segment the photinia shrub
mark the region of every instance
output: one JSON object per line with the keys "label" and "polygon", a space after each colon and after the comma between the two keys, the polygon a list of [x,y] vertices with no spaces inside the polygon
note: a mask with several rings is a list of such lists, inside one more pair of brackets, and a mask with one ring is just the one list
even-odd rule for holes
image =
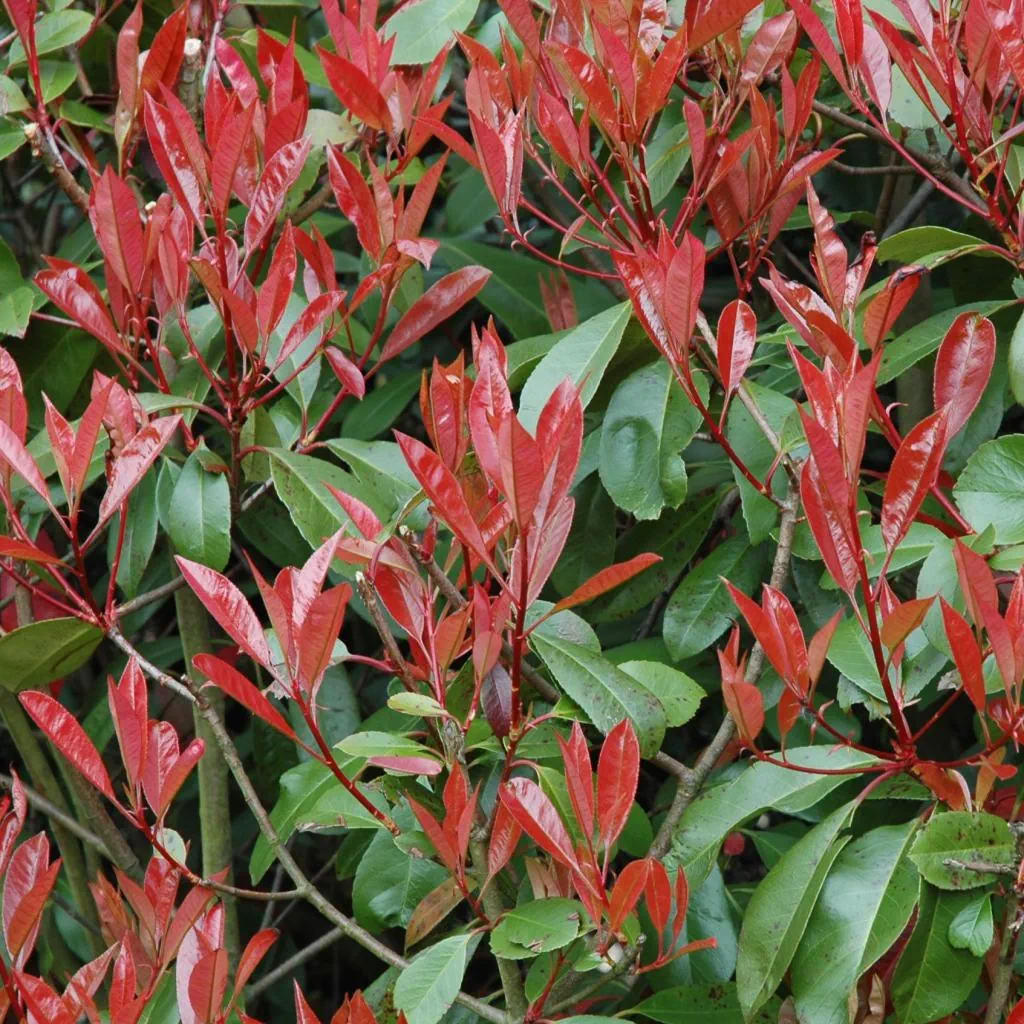
{"label": "photinia shrub", "polygon": [[1024,5],[1006,0],[646,0],[642,3],[425,0],[94,5],[5,0],[0,31],[0,712],[0,1021],[220,1024],[286,1020],[340,1024],[600,1024],[613,1021],[838,1024],[1024,1021],[1024,831],[1018,763],[1024,728],[1024,254]]}

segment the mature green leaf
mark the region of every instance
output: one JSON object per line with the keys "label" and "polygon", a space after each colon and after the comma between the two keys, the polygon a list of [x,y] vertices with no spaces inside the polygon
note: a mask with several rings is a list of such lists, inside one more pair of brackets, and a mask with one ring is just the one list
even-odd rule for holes
{"label": "mature green leaf", "polygon": [[[67,9],[41,15],[35,26],[35,39],[37,55],[41,56],[63,50],[82,39],[92,26],[95,15],[88,11],[73,9]],[[25,52],[20,39],[15,39],[8,52],[8,69],[25,62]]]}
{"label": "mature green leaf", "polygon": [[69,617],[40,620],[10,631],[0,637],[0,686],[14,694],[26,688],[42,686],[73,672],[87,662],[92,653],[103,638],[103,631],[96,626],[76,618]]}
{"label": "mature green leaf", "polygon": [[[709,985],[691,985],[669,988],[658,992],[625,1011],[629,1016],[642,1016],[663,1024],[744,1024],[745,1020],[734,983],[716,983]],[[772,998],[748,1020],[749,1024],[777,1024],[782,1000]]]}
{"label": "mature green leaf", "polygon": [[876,828],[847,845],[831,867],[792,964],[791,985],[799,1017],[820,1024],[848,1024],[848,998],[862,973],[878,960],[902,934],[918,901],[919,875],[906,855],[919,823],[916,818],[907,824]]}
{"label": "mature green leaf", "polygon": [[395,47],[392,57],[393,63],[406,65],[430,63],[452,37],[453,33],[465,31],[477,10],[478,0],[419,0],[413,3],[404,5],[384,24],[383,33],[385,37],[396,36]]}
{"label": "mature green leaf", "polygon": [[490,935],[491,948],[495,956],[507,959],[524,959],[562,948],[574,940],[579,933],[582,922],[586,919],[582,905],[577,901],[560,898],[549,898],[531,901],[508,911]]}
{"label": "mature green leaf", "polygon": [[396,733],[374,730],[368,730],[353,733],[338,744],[338,748],[350,756],[366,758],[383,756],[432,757],[434,751],[417,741]]}
{"label": "mature green leaf", "polygon": [[927,225],[904,230],[887,237],[879,244],[876,256],[877,261],[897,260],[903,263],[917,263],[931,256],[957,250],[983,246],[985,241],[974,236],[939,226]]}
{"label": "mature green leaf", "polygon": [[1010,434],[983,444],[969,459],[955,487],[954,494],[959,508],[976,532],[981,533],[990,525],[995,529],[995,542],[999,544],[1012,544],[1024,541],[1024,434]]}
{"label": "mature green leaf", "polygon": [[665,610],[664,637],[670,652],[678,660],[693,656],[705,650],[723,634],[738,614],[722,579],[726,579],[749,595],[760,581],[764,567],[763,551],[751,548],[747,536],[736,536],[722,543],[689,574],[675,591]]}
{"label": "mature green leaf", "polygon": [[633,310],[629,301],[610,308],[583,322],[565,334],[538,364],[529,377],[522,391],[519,408],[519,417],[526,429],[534,431],[542,409],[550,396],[564,380],[569,379],[580,389],[581,402],[585,408],[597,390],[604,372],[618,347]]}
{"label": "mature green leaf", "polygon": [[643,756],[650,757],[660,749],[666,726],[666,711],[660,700],[648,689],[608,661],[600,654],[578,644],[536,632],[531,636],[530,645],[543,660],[559,685],[587,714],[595,726],[606,734],[622,720],[628,718],[635,728]]}
{"label": "mature green leaf", "polygon": [[1015,843],[1007,822],[1001,818],[991,814],[957,811],[934,814],[913,844],[910,857],[926,880],[933,885],[942,889],[961,890],[985,886],[996,880],[996,875],[947,865],[946,861],[953,860],[963,862],[982,861],[990,864],[1009,865],[1015,861]]}
{"label": "mature green leaf", "polygon": [[394,987],[394,1000],[396,1008],[404,1012],[409,1024],[437,1024],[452,1005],[460,989],[466,965],[468,947],[472,936],[460,935],[444,939],[420,953],[400,975]]}
{"label": "mature green leaf", "polygon": [[327,441],[328,447],[346,463],[364,489],[377,493],[379,505],[387,510],[389,517],[400,510],[420,489],[419,484],[405,460],[398,445],[389,441],[365,441],[353,438],[345,437]]}
{"label": "mature green leaf", "polygon": [[977,957],[983,957],[992,945],[994,934],[994,924],[991,893],[975,893],[972,901],[959,912],[950,923],[949,932],[949,943],[956,949],[966,949]]}
{"label": "mature green leaf", "polygon": [[794,956],[829,870],[850,838],[841,835],[857,806],[852,801],[835,811],[798,841],[779,861],[758,885],[746,910],[740,935],[736,975],[738,997],[745,1016],[750,1017],[775,993]]}
{"label": "mature green leaf", "polygon": [[654,694],[665,710],[667,726],[677,727],[686,723],[694,716],[701,701],[706,695],[704,689],[685,673],[659,662],[634,660],[618,664],[619,669],[636,680],[640,685]]}
{"label": "mature green leaf", "polygon": [[449,876],[447,870],[434,861],[421,857],[413,857],[396,845],[390,833],[382,831],[375,835],[371,844],[356,870],[352,892],[353,910],[358,921],[375,934],[389,927],[405,927],[419,902]]}
{"label": "mature green leaf", "polygon": [[966,950],[957,949],[949,942],[949,931],[953,921],[973,902],[973,894],[944,891],[925,884],[922,888],[920,906],[914,930],[901,955],[893,975],[890,990],[900,1024],[930,1024],[957,1010],[969,995],[978,981],[983,961]]}
{"label": "mature green leaf", "polygon": [[342,433],[345,438],[369,441],[385,433],[401,415],[419,390],[420,375],[417,371],[397,375],[385,382],[380,383],[359,402],[351,406],[342,423]]}
{"label": "mature green leaf", "polygon": [[[154,550],[159,525],[156,504],[157,472],[153,470],[145,474],[131,495],[117,578],[118,584],[129,598],[135,596]],[[112,562],[117,547],[118,530],[110,530],[108,534],[108,562]]]}
{"label": "mature green leaf", "polygon": [[[757,762],[743,769],[734,780],[707,788],[688,808],[675,831],[670,849],[665,859],[666,867],[684,866],[693,888],[706,876],[725,836],[768,808],[777,812],[795,814],[807,810],[852,777],[842,774],[817,775],[763,762]],[[872,763],[872,757],[850,748],[823,746],[788,749],[786,758],[797,766],[833,769],[848,769]]]}
{"label": "mature green leaf", "polygon": [[1010,387],[1015,400],[1019,404],[1024,404],[1024,313],[1022,313],[1016,324],[1012,333],[1008,357],[1008,374]]}
{"label": "mature green leaf", "polygon": [[[700,416],[677,383],[670,367],[662,360],[634,372],[616,387],[604,416],[601,434],[599,473],[604,486],[618,507],[642,520],[657,519],[664,507],[677,508],[685,500],[687,492],[686,468],[681,454],[700,424]],[[700,378],[706,392],[706,378]]]}
{"label": "mature green leaf", "polygon": [[225,466],[209,452],[198,447],[187,459],[176,482],[167,511],[168,534],[178,553],[185,557],[219,571],[225,568],[231,553],[231,495]]}

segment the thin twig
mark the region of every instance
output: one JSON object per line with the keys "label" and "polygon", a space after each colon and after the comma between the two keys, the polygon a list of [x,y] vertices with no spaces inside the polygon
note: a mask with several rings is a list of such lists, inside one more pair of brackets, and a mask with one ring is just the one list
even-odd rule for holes
{"label": "thin twig", "polygon": [[245,992],[249,999],[256,997],[282,979],[291,976],[296,969],[313,957],[346,936],[346,932],[339,927],[335,927],[301,949],[249,986]]}

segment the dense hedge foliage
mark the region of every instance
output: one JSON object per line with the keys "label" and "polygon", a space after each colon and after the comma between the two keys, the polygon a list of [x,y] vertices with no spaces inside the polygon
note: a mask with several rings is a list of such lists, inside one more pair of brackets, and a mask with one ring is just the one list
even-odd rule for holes
{"label": "dense hedge foliage", "polygon": [[1024,330],[1024,121],[1024,5],[1018,0],[408,0],[141,3],[5,0],[0,28],[0,779],[0,1021],[175,1024],[328,1019],[338,1024],[579,1022],[875,1024],[1024,1021],[1019,743],[1024,732]]}

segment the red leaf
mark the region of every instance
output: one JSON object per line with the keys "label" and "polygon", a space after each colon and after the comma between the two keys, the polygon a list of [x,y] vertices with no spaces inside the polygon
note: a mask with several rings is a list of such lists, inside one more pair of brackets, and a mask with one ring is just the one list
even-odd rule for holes
{"label": "red leaf", "polygon": [[1024,997],[1011,1008],[1005,1024],[1024,1024]]}
{"label": "red leaf", "polygon": [[611,849],[625,826],[635,797],[639,776],[640,754],[636,734],[628,719],[624,719],[609,732],[604,742],[599,758],[597,776],[598,817],[601,842],[605,849]]}
{"label": "red leaf", "polygon": [[763,22],[758,29],[746,50],[740,71],[740,80],[744,85],[753,86],[760,82],[764,75],[774,71],[788,55],[796,38],[796,20],[792,12],[787,11]]}
{"label": "red leaf", "polygon": [[338,309],[343,303],[346,294],[342,291],[334,291],[320,294],[308,304],[289,331],[277,355],[274,365],[274,369],[280,366],[292,355],[311,333],[323,325]]}
{"label": "red leaf", "polygon": [[145,679],[134,655],[123,672],[119,682],[115,684],[112,676],[108,676],[108,702],[129,784],[133,788],[141,779],[146,763],[146,751],[148,740],[148,692]]}
{"label": "red leaf", "polygon": [[319,1019],[309,1006],[300,988],[297,980],[293,981],[297,1024],[321,1024]]}
{"label": "red leaf", "polygon": [[978,404],[991,376],[996,354],[996,334],[992,321],[976,314],[966,313],[957,317],[943,338],[936,356],[934,387],[934,401],[936,410],[947,406],[947,435],[952,438],[961,430]]}
{"label": "red leaf", "polygon": [[765,716],[762,696],[756,686],[740,678],[738,673],[733,672],[729,673],[723,672],[722,689],[724,701],[728,712],[735,722],[741,738],[747,745],[752,745],[764,726]]}
{"label": "red leaf", "polygon": [[864,313],[862,330],[865,341],[870,349],[874,350],[886,336],[919,286],[926,269],[918,266],[909,266],[901,269],[888,278],[882,290],[871,299]]}
{"label": "red leaf", "polygon": [[848,88],[848,81],[842,61],[829,33],[822,21],[806,0],[790,0],[789,6],[800,22],[801,27],[811,40],[814,50],[821,56],[836,80],[845,92]]}
{"label": "red leaf", "polygon": [[559,611],[587,602],[619,586],[661,560],[661,556],[651,553],[645,553],[621,563],[616,563],[601,570],[561,600],[548,612],[546,617],[554,614]]}
{"label": "red leaf", "polygon": [[261,244],[268,231],[272,228],[284,204],[288,191],[297,180],[311,148],[311,141],[308,136],[296,141],[290,142],[279,148],[266,164],[251,202],[244,226],[244,240],[246,252],[251,253]]}
{"label": "red leaf", "polygon": [[982,654],[973,630],[961,614],[940,596],[940,603],[945,633],[966,694],[978,712],[984,711],[986,703],[986,692]]}
{"label": "red leaf", "polygon": [[892,653],[916,629],[922,624],[934,601],[934,595],[924,598],[913,599],[902,603],[884,619],[880,632],[881,640]]}
{"label": "red leaf", "polygon": [[4,878],[3,901],[3,926],[5,945],[19,967],[31,952],[41,920],[42,913],[59,871],[60,861],[49,864],[49,841],[43,832],[19,845],[12,857]]}
{"label": "red leaf", "polygon": [[[34,460],[25,447],[8,425],[0,419],[0,470],[4,469],[4,462],[16,472],[50,505],[49,492],[44,479]],[[9,480],[9,474],[1,474]]]}
{"label": "red leaf", "polygon": [[440,762],[428,757],[407,756],[378,755],[368,758],[368,763],[399,774],[412,775],[424,775],[430,777],[440,774],[444,767]]}
{"label": "red leaf", "polygon": [[147,135],[154,158],[168,186],[183,209],[188,211],[197,226],[202,227],[204,219],[204,205],[209,186],[209,159],[186,108],[170,91],[164,91],[165,106],[147,94],[144,101],[144,115]]}
{"label": "red leaf", "polygon": [[566,785],[572,806],[581,831],[589,848],[593,840],[595,819],[594,814],[594,781],[588,746],[582,730],[578,722],[574,722],[568,744],[559,734],[558,739],[565,770]]}
{"label": "red leaf", "polygon": [[380,355],[381,362],[392,359],[446,320],[475,297],[487,282],[492,272],[480,266],[467,266],[451,273],[442,278],[416,300],[397,323]]}
{"label": "red leaf", "polygon": [[516,823],[537,844],[564,866],[574,870],[580,870],[569,835],[554,805],[535,782],[525,778],[517,777],[512,779],[499,790],[500,799]]}
{"label": "red leaf", "polygon": [[382,256],[382,237],[375,204],[370,190],[357,166],[335,147],[327,147],[329,179],[339,207],[344,214],[355,226],[359,244],[378,263]]}
{"label": "red leaf", "polygon": [[48,553],[28,542],[23,542],[7,537],[0,537],[0,558],[13,558],[23,561],[46,564],[60,564],[62,560],[56,556]]}
{"label": "red leaf", "polygon": [[667,269],[665,281],[664,308],[666,324],[680,350],[686,351],[695,325],[704,283],[705,253],[702,243],[688,231]]}
{"label": "red leaf", "polygon": [[221,658],[211,654],[198,654],[193,659],[194,666],[217,686],[240,703],[264,722],[291,739],[297,740],[294,731],[278,710],[251,681]]}
{"label": "red leaf", "polygon": [[206,609],[238,646],[267,669],[272,665],[271,653],[258,618],[241,591],[223,575],[201,564],[176,556],[176,561],[181,572]]}
{"label": "red leaf", "polygon": [[757,4],[757,0],[704,0],[692,5],[696,13],[691,22],[689,47],[691,53],[702,48],[708,43],[729,30],[738,26]]}
{"label": "red leaf", "polygon": [[259,931],[248,942],[239,960],[234,985],[234,990],[236,994],[242,991],[256,969],[279,937],[279,932],[273,928],[267,928]]}
{"label": "red leaf", "polygon": [[361,371],[338,347],[328,345],[324,350],[323,354],[341,384],[353,395],[358,399],[365,397],[366,388],[365,380]]}
{"label": "red leaf", "polygon": [[918,512],[928,492],[937,480],[947,441],[946,412],[941,409],[917,424],[905,437],[896,453],[886,481],[881,516],[881,530],[888,551],[892,551],[904,536]]}
{"label": "red leaf", "polygon": [[188,997],[197,1020],[203,1024],[212,1024],[220,1013],[227,984],[229,968],[227,950],[222,947],[207,952],[200,957],[191,970],[188,982]]}
{"label": "red leaf", "polygon": [[169,89],[175,86],[183,59],[188,26],[188,4],[182,4],[164,23],[157,32],[147,54],[140,79],[140,88],[146,92],[154,92],[161,83]]}
{"label": "red leaf", "polygon": [[651,921],[657,933],[661,935],[668,923],[672,905],[672,890],[670,881],[666,870],[660,861],[651,859],[650,866],[645,892],[645,901]]}
{"label": "red leaf", "polygon": [[349,60],[328,51],[321,47],[317,47],[317,53],[328,81],[341,103],[356,117],[368,126],[391,134],[393,127],[392,117],[387,104],[380,92],[363,71]]}
{"label": "red leaf", "polygon": [[488,847],[488,878],[492,878],[511,860],[522,831],[520,827],[503,800],[499,800],[494,815],[494,819]]}
{"label": "red leaf", "polygon": [[108,166],[90,194],[90,219],[98,241],[108,263],[125,289],[131,294],[140,295],[146,267],[145,244],[141,222],[134,191]]}
{"label": "red leaf", "polygon": [[76,718],[56,700],[47,694],[30,691],[19,694],[19,699],[28,714],[54,745],[86,779],[112,801],[116,801],[110,780],[100,755]]}
{"label": "red leaf", "polygon": [[223,117],[212,158],[211,177],[213,208],[214,215],[221,220],[225,218],[237,175],[242,164],[253,123],[256,106],[255,101],[242,110],[230,109]]}
{"label": "red leaf", "polygon": [[49,267],[38,272],[34,280],[36,284],[53,303],[76,322],[83,329],[97,338],[112,352],[123,354],[125,350],[101,294],[89,276],[80,268],[69,262],[53,257],[46,257]]}
{"label": "red leaf", "polygon": [[127,444],[114,462],[110,475],[110,481],[100,505],[98,522],[94,533],[100,529],[121,506],[151,467],[180,425],[181,415],[171,415],[152,421],[141,429]]}
{"label": "red leaf", "polygon": [[616,933],[636,906],[648,883],[653,861],[646,859],[631,861],[620,872],[610,895],[608,928],[610,932]]}
{"label": "red leaf", "polygon": [[739,387],[752,358],[757,338],[757,318],[751,307],[742,300],[738,299],[729,303],[723,311],[718,324],[717,345],[717,361],[724,388],[727,394]]}

